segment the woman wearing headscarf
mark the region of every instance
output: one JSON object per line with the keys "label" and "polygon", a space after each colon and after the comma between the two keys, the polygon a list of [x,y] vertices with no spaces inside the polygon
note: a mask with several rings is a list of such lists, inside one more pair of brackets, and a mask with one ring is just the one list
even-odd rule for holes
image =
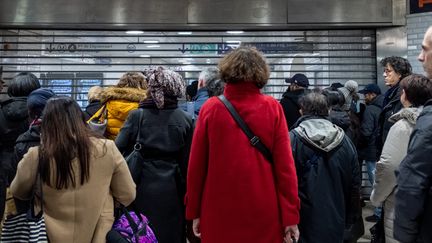
{"label": "woman wearing headscarf", "polygon": [[56,97],[49,100],[46,105],[41,126],[41,145],[30,148],[18,165],[17,173],[11,185],[10,189],[13,196],[22,200],[29,200],[32,195],[32,190],[39,176],[42,184],[43,210],[49,242],[106,242],[105,238],[114,221],[114,204],[113,199],[124,205],[129,205],[135,198],[135,186],[125,160],[116,147],[113,141],[101,138],[92,132],[85,122],[84,116],[78,104],[69,97]]}
{"label": "woman wearing headscarf", "polygon": [[116,145],[123,154],[127,155],[133,150],[138,134],[141,147],[141,153],[144,158],[143,165],[137,184],[137,196],[132,208],[147,216],[152,225],[159,243],[180,243],[185,241],[185,225],[183,199],[185,189],[184,181],[186,177],[188,157],[193,129],[193,125],[191,117],[177,106],[178,99],[184,94],[185,86],[183,78],[177,73],[161,67],[151,70],[144,71],[148,81],[147,99],[142,102],[137,110],[131,111],[116,140]]}
{"label": "woman wearing headscarf", "polygon": [[104,136],[109,139],[114,140],[119,132],[130,111],[138,108],[140,102],[144,100],[147,96],[147,83],[146,78],[141,72],[128,72],[123,74],[116,86],[104,88],[100,95],[102,104],[104,104],[90,119],[101,116],[99,115],[106,110],[107,127]]}
{"label": "woman wearing headscarf", "polygon": [[187,181],[186,218],[193,220],[193,228],[195,235],[201,237],[203,243],[215,243],[254,242],[258,243],[279,242],[292,242],[292,237],[299,238],[298,230],[300,201],[298,195],[297,179],[284,110],[277,100],[260,92],[270,77],[270,70],[262,54],[254,48],[246,47],[239,47],[223,58],[219,64],[221,77],[226,83],[224,94],[251,130],[272,153],[272,163],[256,148],[252,144],[221,101],[216,97],[209,98],[201,109],[192,144]]}

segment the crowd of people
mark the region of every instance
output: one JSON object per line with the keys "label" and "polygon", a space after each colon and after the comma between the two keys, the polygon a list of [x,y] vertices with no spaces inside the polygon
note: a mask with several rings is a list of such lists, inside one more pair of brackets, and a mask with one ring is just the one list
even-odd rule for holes
{"label": "crowd of people", "polygon": [[[57,95],[49,89],[41,87],[36,76],[30,73],[19,73],[7,85],[8,98],[0,102],[0,216],[9,219],[34,207],[29,201],[35,194],[35,187],[41,182],[40,197],[49,242],[110,242],[107,236],[118,216],[116,208],[125,206],[130,210],[146,216],[158,241],[162,243],[195,243],[246,242],[355,243],[364,232],[361,203],[361,166],[365,164],[373,189],[370,199],[376,210],[366,220],[384,222],[385,242],[418,243],[431,243],[432,211],[432,163],[430,156],[432,149],[432,26],[425,34],[419,59],[427,75],[413,74],[410,63],[402,57],[385,57],[381,62],[387,90],[383,95],[379,86],[372,82],[360,90],[355,80],[334,84],[324,89],[309,89],[309,78],[300,72],[285,81],[290,84],[280,102],[260,91],[270,79],[270,69],[262,53],[254,48],[240,46],[223,57],[217,67],[207,68],[201,72],[197,81],[187,87],[180,73],[162,67],[123,74],[115,86],[103,88],[94,86],[89,92],[89,104],[83,112],[73,98]],[[128,164],[128,156],[134,151],[139,151],[141,160],[138,166]],[[105,129],[96,131],[90,124],[95,121]],[[179,105],[179,99],[186,95],[187,102]],[[232,108],[241,121],[235,121]]]}

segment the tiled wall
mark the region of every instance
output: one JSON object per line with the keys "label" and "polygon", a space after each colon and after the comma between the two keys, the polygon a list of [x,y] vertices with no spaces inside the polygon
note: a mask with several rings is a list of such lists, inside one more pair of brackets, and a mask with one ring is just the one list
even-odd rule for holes
{"label": "tiled wall", "polygon": [[413,68],[413,73],[424,73],[421,64],[417,59],[418,56],[421,50],[421,44],[423,40],[424,34],[429,26],[432,26],[432,12],[424,13],[407,15],[407,36],[408,54],[408,58]]}

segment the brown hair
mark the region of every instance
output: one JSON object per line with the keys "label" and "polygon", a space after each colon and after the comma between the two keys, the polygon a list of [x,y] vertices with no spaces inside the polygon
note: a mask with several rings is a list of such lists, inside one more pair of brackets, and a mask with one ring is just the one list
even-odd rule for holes
{"label": "brown hair", "polygon": [[[90,157],[92,146],[90,139],[89,134],[94,134],[86,125],[84,116],[78,104],[71,97],[55,97],[48,100],[44,112],[44,116],[41,128],[41,145],[39,151],[41,167],[41,179],[48,185],[60,189],[68,189],[71,185],[74,189],[78,182],[75,181],[75,173],[80,173],[80,185],[89,180],[90,168]],[[71,162],[76,158],[79,162],[79,172],[74,170]],[[54,166],[54,173],[51,172]],[[55,166],[51,164],[55,161]]]}
{"label": "brown hair", "polygon": [[401,89],[403,89],[405,93],[406,98],[414,107],[418,107],[424,105],[426,101],[432,98],[432,82],[426,77],[420,74],[413,74],[408,76],[401,80],[400,85]]}
{"label": "brown hair", "polygon": [[124,87],[128,87],[142,89],[146,90],[148,87],[147,81],[145,76],[142,73],[138,72],[128,72],[124,74],[123,74],[120,79],[117,85],[117,87],[123,88]]}
{"label": "brown hair", "polygon": [[220,70],[221,79],[227,83],[249,82],[253,82],[258,88],[262,88],[266,85],[270,75],[269,67],[262,53],[258,51],[255,47],[245,47],[241,46],[231,52],[227,55],[220,61],[218,66]]}

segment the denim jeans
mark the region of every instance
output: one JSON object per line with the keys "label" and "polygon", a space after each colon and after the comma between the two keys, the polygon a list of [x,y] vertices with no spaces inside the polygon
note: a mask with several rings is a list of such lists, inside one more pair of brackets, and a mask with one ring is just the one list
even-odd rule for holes
{"label": "denim jeans", "polygon": [[376,161],[369,161],[365,160],[365,162],[367,169],[368,179],[371,185],[372,187],[374,183],[375,173]]}
{"label": "denim jeans", "polygon": [[[365,165],[366,163],[368,177],[369,181],[371,184],[371,186],[373,186],[375,178],[375,175],[376,161],[369,161],[365,160]],[[379,218],[381,215],[382,207],[375,207],[374,210],[374,215],[378,216]]]}

